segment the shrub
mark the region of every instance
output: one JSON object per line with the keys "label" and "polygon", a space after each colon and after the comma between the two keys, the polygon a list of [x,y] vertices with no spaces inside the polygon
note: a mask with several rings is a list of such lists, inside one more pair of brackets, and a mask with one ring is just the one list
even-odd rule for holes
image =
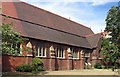
{"label": "shrub", "polygon": [[16,71],[25,72],[32,72],[36,73],[40,71],[43,71],[43,64],[40,58],[33,58],[30,64],[24,64],[17,67],[16,66]]}
{"label": "shrub", "polygon": [[16,71],[25,72],[31,72],[32,70],[31,66],[27,64],[23,64],[21,65],[16,67]]}
{"label": "shrub", "polygon": [[32,67],[32,71],[35,72],[43,71],[43,64],[40,58],[33,58],[30,64]]}
{"label": "shrub", "polygon": [[93,66],[95,67],[93,68],[102,69],[102,67],[101,63],[97,63]]}

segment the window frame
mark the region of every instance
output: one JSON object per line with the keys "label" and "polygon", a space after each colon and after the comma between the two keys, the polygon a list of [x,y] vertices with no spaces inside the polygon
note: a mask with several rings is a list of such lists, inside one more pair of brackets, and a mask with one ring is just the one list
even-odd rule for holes
{"label": "window frame", "polygon": [[[72,47],[71,50],[72,54],[71,52],[72,56],[72,59],[80,59],[79,55],[79,51],[77,50],[76,52]],[[74,57],[73,53],[74,55],[75,53],[76,57]],[[77,51],[77,54],[76,53]]]}
{"label": "window frame", "polygon": [[[36,57],[47,57],[46,51],[47,51],[46,47],[44,46],[37,46],[36,49]],[[41,55],[40,53],[41,51]],[[44,53],[44,54],[43,55],[43,53]]]}
{"label": "window frame", "polygon": [[56,56],[58,58],[63,58],[61,59],[65,58],[65,52],[64,48],[60,48],[62,47],[58,48],[57,47]]}

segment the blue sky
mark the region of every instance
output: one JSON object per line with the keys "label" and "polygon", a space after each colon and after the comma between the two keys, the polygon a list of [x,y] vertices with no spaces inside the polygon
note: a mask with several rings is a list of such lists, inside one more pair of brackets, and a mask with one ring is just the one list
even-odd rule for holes
{"label": "blue sky", "polygon": [[95,0],[89,1],[91,0],[87,1],[88,0],[84,1],[80,0],[81,1],[65,0],[60,0],[62,1],[56,0],[57,1],[53,0],[52,1],[46,0],[43,1],[39,0],[22,0],[20,1],[24,1],[35,6],[42,8],[51,12],[59,15],[66,18],[79,23],[91,28],[92,29],[94,33],[98,33],[102,31],[101,30],[103,31],[105,27],[105,19],[107,15],[108,10],[113,6],[117,6],[118,5],[118,1],[120,0],[109,1],[111,0],[106,0],[106,2],[102,0]]}

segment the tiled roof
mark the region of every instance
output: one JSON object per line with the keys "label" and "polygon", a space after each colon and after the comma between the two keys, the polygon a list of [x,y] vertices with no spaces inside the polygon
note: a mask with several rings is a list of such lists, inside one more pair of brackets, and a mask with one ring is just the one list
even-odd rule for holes
{"label": "tiled roof", "polygon": [[[3,19],[5,15],[11,17],[4,20],[2,21],[5,22],[13,22],[15,27],[16,27],[15,30],[19,32],[20,32],[21,35],[24,36],[37,39],[49,41],[59,43],[66,44],[74,46],[83,47],[92,49],[92,48],[96,47],[97,43],[100,38],[100,36],[98,34],[96,35],[93,33],[91,29],[82,25],[67,19],[44,10],[33,6],[23,2],[4,2],[6,3],[2,3],[2,7],[3,17]],[[85,37],[87,36],[85,35],[91,35],[92,33],[92,36]]]}
{"label": "tiled roof", "polygon": [[84,35],[93,34],[93,31],[89,28],[87,27],[72,21],[68,19],[64,18],[60,16],[47,11],[37,7],[31,5],[23,2],[6,2],[8,3],[3,3],[3,13],[6,15],[17,18],[32,22],[38,24],[42,25],[56,29],[68,32],[73,34],[80,35],[78,36]]}

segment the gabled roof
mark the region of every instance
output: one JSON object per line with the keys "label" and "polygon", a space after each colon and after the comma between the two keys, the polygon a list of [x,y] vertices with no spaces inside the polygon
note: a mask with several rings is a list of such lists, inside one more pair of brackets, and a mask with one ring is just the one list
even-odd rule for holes
{"label": "gabled roof", "polygon": [[92,47],[94,48],[97,47],[99,41],[102,36],[101,37],[101,33],[96,34],[88,35],[87,34],[86,38],[89,43],[91,46]]}
{"label": "gabled roof", "polygon": [[[23,36],[37,39],[49,41],[59,43],[66,44],[79,47],[89,48],[91,49],[96,47],[97,43],[100,38],[99,35],[94,35],[94,34],[91,29],[82,25],[67,19],[44,10],[33,6],[23,2],[4,2],[6,3],[2,3],[2,15],[4,20],[5,15],[9,17],[5,20],[2,21],[5,22],[13,22],[13,23],[15,27],[15,31],[20,32],[21,36]],[[87,35],[91,35],[92,33],[92,36],[88,37],[85,36]]]}
{"label": "gabled roof", "polygon": [[[2,21],[5,23],[11,23],[11,21],[13,25],[14,23],[14,30],[17,32],[19,32],[21,36],[32,38],[37,39],[48,41],[58,43],[70,45],[74,46],[87,48],[91,48],[91,47],[88,41],[87,41],[85,37],[77,36],[79,35],[74,35],[67,33],[59,31],[44,27],[37,25],[22,21],[11,18],[5,18],[5,20]],[[4,19],[4,17],[2,18]]]}
{"label": "gabled roof", "polygon": [[9,2],[1,4],[3,5],[3,13],[6,15],[17,18],[31,22],[42,25],[52,28],[60,30],[74,34],[81,36],[91,34],[93,34],[93,31],[89,28],[87,27],[72,21],[68,19],[64,18],[60,16],[47,11],[37,7],[31,5],[23,2]]}

